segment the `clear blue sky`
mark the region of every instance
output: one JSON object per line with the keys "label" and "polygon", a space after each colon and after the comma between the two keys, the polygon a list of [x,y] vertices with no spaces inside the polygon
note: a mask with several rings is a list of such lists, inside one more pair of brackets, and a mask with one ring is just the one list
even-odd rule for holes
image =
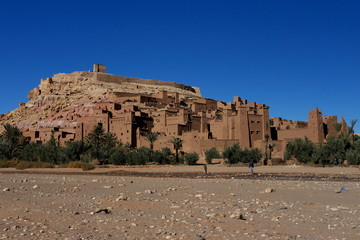
{"label": "clear blue sky", "polygon": [[[230,102],[234,96],[269,105],[271,116],[294,120],[307,120],[307,111],[319,106],[324,115],[344,116],[346,120],[359,119],[360,67],[360,1],[304,0],[299,1],[283,0],[214,1],[178,0],[81,1],[75,0],[49,1],[13,1],[2,1],[0,8],[1,49],[0,66],[0,114],[15,109],[20,101],[27,101],[27,92],[38,85],[41,78],[50,77],[55,73],[62,72],[68,73],[81,70],[90,70],[93,63],[108,64],[108,72],[118,75],[179,82],[201,88],[203,96]],[[355,130],[360,133],[360,122]]]}

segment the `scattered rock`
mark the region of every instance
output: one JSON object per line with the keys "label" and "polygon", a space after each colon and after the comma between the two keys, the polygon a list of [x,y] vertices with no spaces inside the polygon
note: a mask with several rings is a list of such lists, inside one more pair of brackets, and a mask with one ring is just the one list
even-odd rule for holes
{"label": "scattered rock", "polygon": [[153,194],[153,191],[149,190],[145,190],[145,193],[148,194]]}
{"label": "scattered rock", "polygon": [[10,188],[5,188],[4,187],[3,192],[10,191]]}
{"label": "scattered rock", "polygon": [[129,198],[123,195],[120,195],[117,199],[116,197],[116,201],[125,201]]}
{"label": "scattered rock", "polygon": [[194,196],[199,199],[203,199],[203,195],[202,194],[198,194]]}
{"label": "scattered rock", "polygon": [[95,214],[100,213],[110,214],[112,212],[108,209],[101,209],[97,210],[93,212],[91,212],[91,214]]}
{"label": "scattered rock", "polygon": [[237,209],[237,211],[236,209],[232,215],[230,215],[230,218],[237,219],[246,220],[246,219],[243,215],[242,213],[241,215],[240,209]]}
{"label": "scattered rock", "polygon": [[39,189],[39,186],[38,185],[35,185],[32,187],[35,191],[35,189]]}
{"label": "scattered rock", "polygon": [[268,187],[265,189],[265,193],[272,193],[274,190],[272,188]]}

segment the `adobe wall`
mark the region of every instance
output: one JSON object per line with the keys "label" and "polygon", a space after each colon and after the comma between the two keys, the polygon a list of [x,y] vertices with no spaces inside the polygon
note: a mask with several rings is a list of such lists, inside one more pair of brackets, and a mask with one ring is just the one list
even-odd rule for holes
{"label": "adobe wall", "polygon": [[331,137],[335,137],[337,136],[337,132],[336,131],[335,126],[338,122],[338,119],[336,115],[332,115],[334,116],[325,116],[323,117],[323,121],[326,125],[327,134],[326,138]]}
{"label": "adobe wall", "polygon": [[174,82],[163,81],[157,80],[152,80],[136,78],[126,77],[102,73],[94,73],[94,78],[99,81],[113,83],[118,83],[118,84],[126,82],[133,83],[152,85],[164,86],[168,86],[177,88],[196,93],[196,91],[193,87],[181,84]]}
{"label": "adobe wall", "polygon": [[301,138],[308,137],[310,140],[310,138],[312,135],[314,130],[310,128],[305,128],[307,129],[290,129],[278,130],[277,132],[278,140],[283,140],[289,138]]}

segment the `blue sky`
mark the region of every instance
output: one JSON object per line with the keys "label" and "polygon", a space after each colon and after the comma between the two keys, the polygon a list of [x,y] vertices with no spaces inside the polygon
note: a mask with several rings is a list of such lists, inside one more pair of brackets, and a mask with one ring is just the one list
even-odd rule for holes
{"label": "blue sky", "polygon": [[[1,85],[0,92],[0,114],[15,109],[20,101],[27,102],[27,93],[38,85],[41,78],[49,77],[58,72],[68,73],[81,70],[90,70],[93,63],[108,64],[108,72],[118,75],[179,82],[201,88],[203,96],[224,101],[231,101],[234,96],[269,105],[271,116],[294,120],[307,120],[307,111],[319,106],[324,115],[344,116],[348,122],[352,119],[360,119],[359,109],[360,65],[360,1],[307,0],[297,1],[282,0],[214,1],[179,0],[125,1],[67,1],[14,1],[3,1],[0,7],[1,47],[0,70]],[[355,130],[360,133],[360,122]]]}

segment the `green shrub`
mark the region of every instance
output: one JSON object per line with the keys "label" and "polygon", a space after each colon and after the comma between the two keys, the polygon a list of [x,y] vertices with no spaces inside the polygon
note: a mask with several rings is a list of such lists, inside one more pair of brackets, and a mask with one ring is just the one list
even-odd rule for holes
{"label": "green shrub", "polygon": [[348,148],[346,140],[345,140],[342,138],[336,138],[332,137],[328,139],[326,145],[325,143],[323,147],[324,153],[324,159],[332,162],[334,158],[341,159],[345,159],[346,157],[346,151]]}
{"label": "green shrub", "polygon": [[78,161],[74,161],[76,162],[71,162],[67,164],[67,167],[70,168],[80,168],[85,171],[87,171],[92,170],[96,168],[94,164]]}
{"label": "green shrub", "polygon": [[73,141],[75,142],[71,142],[67,143],[65,149],[64,147],[64,152],[67,158],[67,161],[80,161],[83,154],[85,154],[89,147],[83,142],[85,141]]}
{"label": "green shrub", "polygon": [[21,170],[27,169],[30,168],[54,168],[55,166],[54,164],[46,162],[35,162],[21,161],[16,165],[16,169]]}
{"label": "green shrub", "polygon": [[195,152],[191,153],[185,154],[184,159],[184,163],[188,165],[195,165],[196,163],[199,159],[199,155]]}
{"label": "green shrub", "polygon": [[16,169],[21,170],[27,169],[32,167],[32,163],[30,162],[24,161],[19,162],[16,166]]}
{"label": "green shrub", "polygon": [[238,144],[234,144],[231,146],[226,148],[223,153],[223,159],[224,157],[226,163],[231,164],[244,163],[248,163],[252,161],[254,163],[258,162],[261,158],[261,154],[259,150],[257,149],[240,149],[242,148]]}
{"label": "green shrub", "polygon": [[159,164],[169,164],[175,160],[172,153],[171,152],[170,148],[166,147],[164,148],[163,148],[159,151],[155,151],[151,156],[151,161],[156,163]]}
{"label": "green shrub", "polygon": [[285,153],[285,159],[288,160],[293,156],[301,163],[306,163],[311,161],[312,160],[312,156],[315,152],[316,147],[314,143],[312,143],[309,139],[305,137],[304,139],[298,138],[295,139],[290,141],[286,146]]}
{"label": "green shrub", "polygon": [[360,163],[360,152],[354,149],[351,149],[346,152],[346,160],[348,160],[348,164],[353,165],[359,165]]}
{"label": "green shrub", "polygon": [[0,168],[15,168],[20,161],[21,160],[15,159],[11,159],[13,160],[1,160],[0,163]]}
{"label": "green shrub", "polygon": [[213,147],[214,148],[208,149],[210,150],[205,151],[205,158],[207,163],[210,164],[212,163],[212,159],[218,158],[222,157],[221,156],[217,149]]}
{"label": "green shrub", "polygon": [[125,165],[126,163],[126,155],[123,149],[121,148],[119,148],[115,150],[110,157],[109,160],[110,163],[116,165]]}
{"label": "green shrub", "polygon": [[54,168],[55,166],[54,164],[47,162],[32,162],[31,167],[32,168]]}
{"label": "green shrub", "polygon": [[68,168],[81,168],[85,165],[87,164],[84,162],[79,161],[75,161],[73,162],[69,162],[67,165]]}
{"label": "green shrub", "polygon": [[86,163],[82,166],[82,170],[84,171],[88,171],[93,170],[96,168],[93,164],[87,163]]}
{"label": "green shrub", "polygon": [[130,151],[126,154],[126,164],[129,165],[145,165],[150,159],[150,155],[151,151],[150,149],[145,147],[140,147],[142,148],[137,148]]}

